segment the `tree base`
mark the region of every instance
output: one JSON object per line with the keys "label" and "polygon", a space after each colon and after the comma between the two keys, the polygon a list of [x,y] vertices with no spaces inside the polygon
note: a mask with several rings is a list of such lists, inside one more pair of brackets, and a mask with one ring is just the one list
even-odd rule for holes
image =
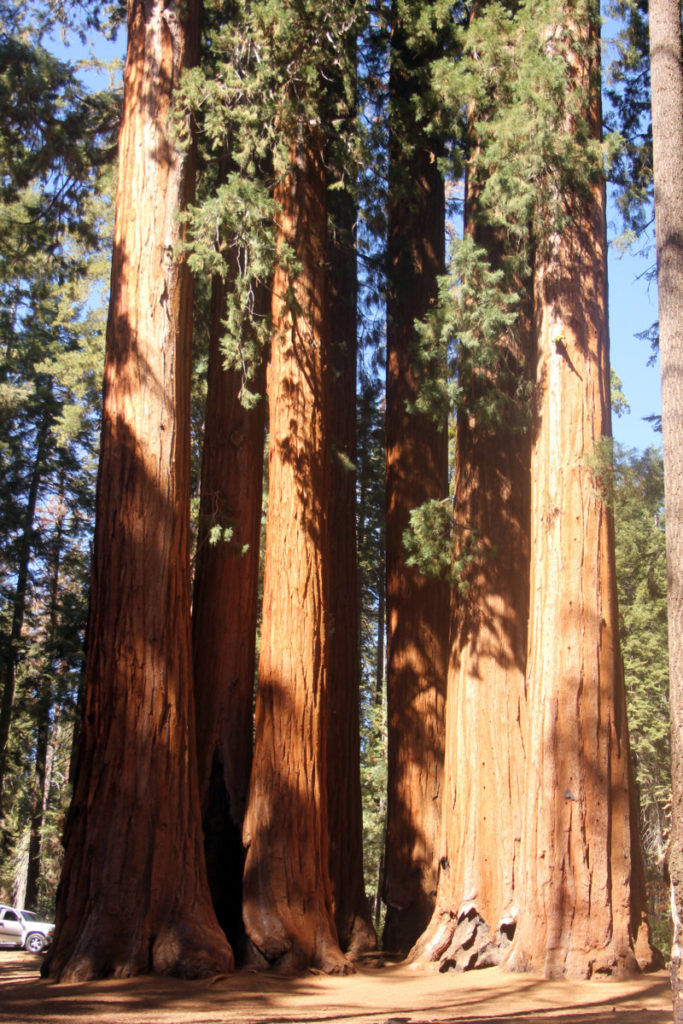
{"label": "tree base", "polygon": [[513,921],[507,926],[504,922],[499,929],[497,936],[493,935],[488,925],[478,913],[474,904],[468,902],[456,913],[446,910],[439,914],[413,948],[408,958],[412,962],[436,965],[439,972],[464,971],[500,965],[508,954],[510,943],[509,930],[514,930]]}
{"label": "tree base", "polygon": [[298,943],[293,941],[286,947],[276,951],[271,949],[267,952],[258,948],[252,940],[248,938],[245,968],[258,971],[270,971],[284,977],[294,977],[309,971],[330,975],[350,975],[355,973],[355,968],[350,958],[344,955],[338,947],[325,943],[321,949],[310,956]]}
{"label": "tree base", "polygon": [[210,935],[196,933],[187,927],[169,926],[150,941],[131,949],[131,943],[116,941],[102,931],[102,941],[88,941],[84,932],[70,951],[63,951],[58,943],[49,950],[41,969],[42,976],[58,983],[71,983],[115,978],[122,979],[147,974],[161,974],[188,980],[202,979],[232,973],[234,969],[234,958],[230,947],[222,934]]}

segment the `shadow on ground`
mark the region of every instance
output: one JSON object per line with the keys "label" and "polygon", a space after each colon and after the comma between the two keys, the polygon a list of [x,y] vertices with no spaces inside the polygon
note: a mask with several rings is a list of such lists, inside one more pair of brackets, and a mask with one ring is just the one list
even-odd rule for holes
{"label": "shadow on ground", "polygon": [[39,978],[41,958],[19,951],[0,951],[0,1021],[10,1024],[305,1024],[485,1024],[670,1024],[671,1002],[668,976],[663,972],[628,981],[547,982],[535,977],[506,974],[495,968],[469,974],[441,974],[399,966],[362,970],[348,978],[310,974],[294,979],[244,972],[211,982],[152,977],[58,985]]}

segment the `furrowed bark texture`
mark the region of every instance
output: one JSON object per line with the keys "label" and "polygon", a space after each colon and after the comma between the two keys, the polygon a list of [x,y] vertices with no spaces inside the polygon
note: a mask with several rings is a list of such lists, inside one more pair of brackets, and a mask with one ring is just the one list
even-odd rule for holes
{"label": "furrowed bark texture", "polygon": [[183,65],[196,51],[197,11],[194,5],[135,1],[130,4],[110,308],[106,347],[103,424],[98,489],[87,676],[75,790],[65,837],[65,859],[58,897],[55,939],[43,971],[62,982],[158,971],[193,978],[231,969],[233,956],[212,910],[205,872],[196,775],[191,660],[188,525],[189,517],[189,416],[191,317],[191,281],[173,253],[179,238],[178,214],[192,187],[191,158],[177,148],[170,135],[171,98]]}
{"label": "furrowed bark texture", "polygon": [[[623,673],[619,645],[612,517],[601,484],[610,470],[610,455],[602,440],[611,436],[606,291],[606,237],[603,187],[594,184],[588,193],[566,197],[573,219],[538,250],[535,273],[536,371],[531,463],[531,586],[527,677],[528,711],[526,797],[520,856],[519,921],[508,967],[555,976],[580,977],[638,969],[637,956],[646,963],[649,951],[641,868],[632,811]],[[597,30],[583,26],[574,28],[576,38],[593,40],[592,59],[569,54],[576,86],[594,96],[589,116],[597,138],[600,122],[597,76]]]}
{"label": "furrowed bark texture", "polygon": [[[508,389],[511,399],[523,369],[530,341],[529,304],[524,302],[516,328],[517,339],[500,337],[501,376],[497,380],[474,370],[467,386],[467,407],[458,412],[454,511],[457,559],[463,557],[469,543],[476,539],[477,553],[461,577],[468,589],[453,591],[451,610],[451,641],[446,708],[444,777],[437,900],[431,923],[411,953],[411,959],[439,963],[440,970],[484,967],[501,961],[514,929],[517,916],[515,898],[524,792],[526,705],[525,678],[529,581],[530,437],[521,424],[481,422],[480,411],[488,393]],[[468,183],[467,228],[489,252],[492,265],[499,267],[503,251],[492,232],[476,226],[476,187]]]}
{"label": "furrowed bark texture", "polygon": [[408,404],[416,400],[419,384],[412,350],[416,343],[415,320],[424,318],[437,299],[437,276],[444,270],[444,192],[435,157],[423,137],[409,154],[402,149],[401,126],[412,115],[415,86],[400,60],[405,59],[399,22],[392,29],[393,64],[390,79],[390,122],[393,134],[390,146],[389,194],[386,405],[386,587],[388,739],[388,795],[383,897],[387,907],[382,946],[389,951],[406,954],[431,919],[437,882],[436,849],[440,818],[448,629],[448,589],[445,583],[428,579],[407,566],[403,539],[411,510],[428,500],[447,497],[447,429],[428,415],[409,411]]}
{"label": "furrowed bark texture", "polygon": [[327,752],[330,866],[336,927],[341,948],[352,957],[376,948],[377,942],[364,886],[362,806],[360,774],[360,674],[358,584],[356,531],[356,434],[357,276],[354,229],[357,208],[349,193],[336,191],[329,194],[336,231],[330,245],[330,270],[331,380],[330,397],[332,448],[330,501],[328,522],[330,533],[330,628],[328,636],[328,725]]}
{"label": "furrowed bark texture", "polygon": [[[332,973],[349,969],[339,948],[334,924],[329,866],[326,759],[328,594],[329,541],[326,520],[330,485],[328,363],[329,333],[325,267],[327,239],[326,181],[319,141],[306,139],[293,146],[289,171],[276,190],[280,239],[291,246],[302,268],[295,279],[280,265],[273,280],[273,341],[268,376],[270,419],[269,480],[263,607],[253,766],[244,833],[246,852],[243,916],[253,958],[288,974],[312,966]],[[287,299],[291,288],[297,308]]]}
{"label": "furrowed bark texture", "polygon": [[683,48],[681,38],[680,6],[677,0],[651,0],[649,7],[655,211],[659,307],[659,341],[662,382],[662,416],[667,554],[672,775],[672,824],[668,860],[672,891],[672,915],[674,923],[671,970],[675,1023],[683,1022],[683,608],[683,130]]}
{"label": "furrowed bark texture", "polygon": [[[263,397],[254,408],[247,410],[240,403],[241,375],[235,370],[224,370],[221,346],[228,283],[215,277],[212,288],[209,360],[198,540],[193,596],[193,660],[195,687],[199,787],[209,883],[218,919],[239,959],[243,956],[244,934],[241,911],[243,862],[242,829],[248,793],[252,753],[254,675],[265,418],[265,363],[251,387]],[[263,287],[257,293],[255,314],[265,316],[271,293]],[[214,525],[233,531],[229,540],[211,544],[209,534]]]}

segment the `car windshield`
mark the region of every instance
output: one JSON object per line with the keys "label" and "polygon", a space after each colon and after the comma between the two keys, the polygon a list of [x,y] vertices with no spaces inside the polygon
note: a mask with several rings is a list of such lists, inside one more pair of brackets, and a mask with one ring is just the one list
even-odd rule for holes
{"label": "car windshield", "polygon": [[23,918],[28,921],[39,921],[38,915],[34,913],[29,911],[24,910],[20,912]]}

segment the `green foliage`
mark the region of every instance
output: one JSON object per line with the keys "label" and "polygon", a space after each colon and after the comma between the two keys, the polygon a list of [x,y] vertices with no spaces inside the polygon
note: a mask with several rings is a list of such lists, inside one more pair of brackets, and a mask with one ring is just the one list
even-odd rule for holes
{"label": "green foliage", "polygon": [[353,181],[355,133],[344,130],[355,117],[355,62],[352,42],[364,9],[358,0],[334,0],[323,7],[309,0],[292,5],[276,0],[237,0],[231,4],[217,3],[207,5],[204,56],[200,66],[189,71],[183,79],[181,112],[189,111],[195,119],[205,172],[202,193],[185,217],[188,227],[187,249],[190,266],[196,275],[216,274],[230,282],[223,342],[226,366],[236,368],[243,376],[245,405],[255,400],[248,387],[270,334],[270,324],[255,314],[254,299],[259,284],[269,282],[277,260],[297,272],[292,253],[281,245],[276,249],[273,189],[291,167],[293,145],[319,137],[328,156],[334,155],[338,182]]}
{"label": "green foliage", "polygon": [[653,185],[650,101],[649,44],[646,0],[611,0],[608,9],[618,27],[618,33],[613,45],[610,62],[607,69],[605,93],[606,101],[605,123],[613,138],[609,166],[610,178],[616,187],[616,200],[623,219],[625,231],[618,243],[626,247],[643,233],[652,219],[652,189]]}
{"label": "green foliage", "polygon": [[623,392],[623,383],[612,367],[610,370],[610,400],[613,413],[618,417],[630,412],[630,406]]}
{"label": "green foliage", "polygon": [[379,895],[382,884],[382,866],[386,834],[387,742],[386,701],[372,703],[365,707],[363,717],[361,764],[361,784],[363,811],[363,855],[366,892],[371,895],[375,906],[375,925],[379,926]]}
{"label": "green foliage", "polygon": [[[663,466],[661,452],[653,449],[638,453],[617,448],[615,455],[615,499],[616,555],[621,642],[625,673],[630,741],[639,796],[641,831],[649,878],[661,883],[663,863],[670,822],[670,796],[669,687]],[[665,923],[658,936],[660,944],[668,931],[665,907]]]}

